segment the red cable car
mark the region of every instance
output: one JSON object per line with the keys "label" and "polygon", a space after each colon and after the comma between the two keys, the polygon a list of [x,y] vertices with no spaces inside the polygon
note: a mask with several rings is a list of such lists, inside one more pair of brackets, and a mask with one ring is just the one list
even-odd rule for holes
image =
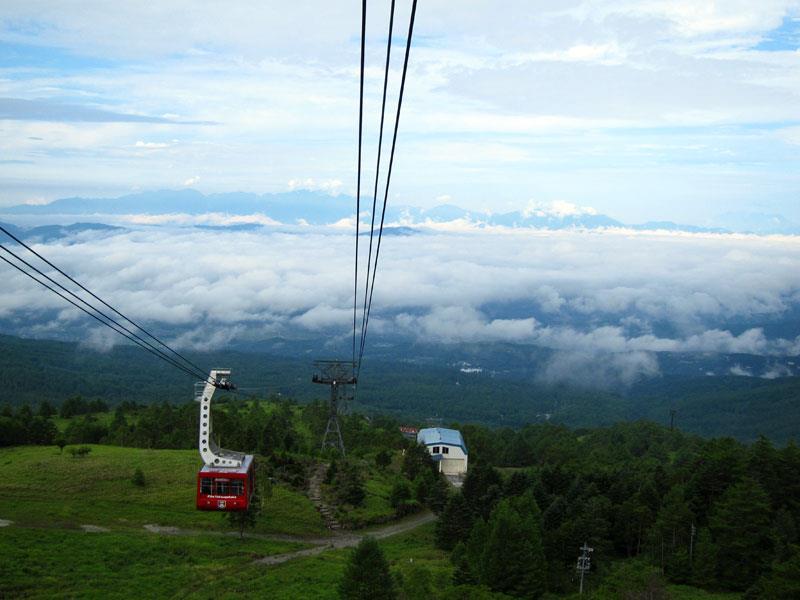
{"label": "red cable car", "polygon": [[199,435],[199,451],[204,464],[198,474],[196,494],[196,507],[200,510],[225,511],[247,511],[254,494],[255,488],[254,456],[219,448],[212,438],[211,400],[216,389],[234,390],[235,386],[229,381],[230,369],[217,369],[211,371],[209,379],[199,383],[196,389],[195,400],[200,403]]}
{"label": "red cable car", "polygon": [[254,463],[252,455],[246,455],[240,467],[216,467],[204,465],[198,474],[197,493],[197,509],[201,510],[230,511],[242,511],[247,510],[254,491]]}

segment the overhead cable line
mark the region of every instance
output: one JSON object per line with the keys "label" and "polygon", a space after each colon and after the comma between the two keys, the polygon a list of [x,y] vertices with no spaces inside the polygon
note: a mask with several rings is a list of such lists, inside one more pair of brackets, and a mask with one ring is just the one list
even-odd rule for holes
{"label": "overhead cable line", "polygon": [[137,323],[106,302],[83,285],[17,237],[0,224],[0,230],[8,236],[63,276],[116,314],[130,323],[183,362],[189,368],[195,370],[200,373],[205,373],[205,369],[198,366]]}
{"label": "overhead cable line", "polygon": [[362,144],[363,122],[365,52],[367,0],[362,0],[362,14],[360,60],[360,91],[358,137],[358,162],[357,166],[356,215],[355,255],[354,278],[353,317],[352,359],[354,373],[355,371],[356,349],[356,332],[358,285],[359,230],[360,214],[361,166],[362,162]]}
{"label": "overhead cable line", "polygon": [[[12,251],[0,244],[0,249],[11,255],[18,261],[22,263],[46,279],[92,311],[102,318],[101,322],[110,327],[113,323],[112,329],[123,335],[117,328],[121,329],[129,335],[138,340],[137,344],[156,353],[160,357],[168,361],[175,366],[179,366],[183,368],[185,372],[193,372],[191,369],[179,363],[174,359],[166,354],[117,321],[70,290],[60,283]],[[198,376],[198,372],[196,370],[193,375]],[[201,373],[201,377],[205,379],[205,375]],[[26,274],[30,276],[28,272],[22,271]],[[51,288],[47,286],[52,291],[56,291]]]}
{"label": "overhead cable line", "polygon": [[[35,281],[72,305],[104,325],[110,328],[117,333],[128,339],[146,351],[174,366],[193,378],[197,378],[198,374],[190,370],[161,352],[152,349],[140,341],[141,338],[124,330],[121,326],[114,321],[109,322],[79,304],[63,294],[56,289],[23,268],[8,259],[4,256],[0,255],[0,259],[7,263],[22,273]],[[0,248],[25,264],[29,264],[10,250],[0,245]],[[34,267],[32,267],[35,272],[52,281],[52,279]],[[200,379],[209,380],[205,375]],[[56,283],[56,285],[63,288],[61,285]]]}
{"label": "overhead cable line", "polygon": [[363,351],[365,331],[367,299],[369,288],[374,231],[376,206],[379,182],[385,114],[388,80],[390,65],[391,49],[393,30],[393,24],[395,8],[395,0],[391,0],[389,27],[387,44],[386,57],[380,124],[375,176],[372,208],[368,257],[362,315],[361,332],[359,350],[359,360]]}
{"label": "overhead cable line", "polygon": [[364,351],[373,295],[378,262],[384,225],[387,202],[395,151],[405,83],[412,40],[417,0],[413,0],[412,6],[402,74],[390,156],[385,187],[381,219],[370,287],[369,298],[366,309],[366,316],[362,333],[362,342],[358,359],[357,373],[359,374]]}

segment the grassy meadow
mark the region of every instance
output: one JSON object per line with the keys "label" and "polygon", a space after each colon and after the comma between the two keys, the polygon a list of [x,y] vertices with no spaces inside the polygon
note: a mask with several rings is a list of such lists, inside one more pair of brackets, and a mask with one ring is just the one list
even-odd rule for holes
{"label": "grassy meadow", "polygon": [[[256,559],[311,547],[311,538],[329,535],[311,502],[303,494],[275,485],[254,531],[261,534],[287,534],[299,537],[294,540],[254,537],[239,539],[221,515],[194,510],[195,477],[199,462],[195,451],[153,450],[95,445],[86,458],[76,458],[53,447],[29,446],[0,449],[0,519],[12,522],[0,531],[0,598],[84,598],[95,599],[154,598],[224,598],[257,597],[291,599],[334,599],[351,549],[330,549],[313,556],[299,557],[277,565],[258,564]],[[448,554],[435,548],[433,522],[379,541],[403,598],[427,597],[430,591],[440,590],[446,600],[459,592],[451,586],[453,570]],[[389,479],[371,472],[362,518],[379,517],[388,507]],[[676,600],[734,600],[736,594],[714,594],[686,586],[669,586],[669,598]],[[148,523],[185,529],[182,535],[170,535],[144,530]],[[147,485],[138,488],[131,480],[136,467],[143,471]],[[85,531],[87,524],[100,530]]]}
{"label": "grassy meadow", "polygon": [[[156,450],[92,445],[90,454],[83,458],[72,458],[67,449],[62,453],[55,447],[27,446],[0,449],[0,518],[31,526],[79,527],[85,524],[120,529],[141,529],[146,523],[192,529],[227,529],[220,513],[196,511],[195,506],[196,477],[200,462],[196,450]],[[259,533],[279,533],[303,536],[326,536],[328,532],[313,505],[304,494],[277,485],[272,487],[272,496],[264,500],[264,509],[255,529]],[[138,467],[144,473],[146,485],[140,488],[132,483],[132,475]]]}

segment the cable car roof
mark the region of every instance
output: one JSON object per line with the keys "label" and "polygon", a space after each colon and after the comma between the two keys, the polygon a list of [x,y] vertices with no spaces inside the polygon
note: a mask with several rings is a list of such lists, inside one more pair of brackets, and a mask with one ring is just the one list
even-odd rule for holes
{"label": "cable car roof", "polygon": [[204,465],[200,471],[200,474],[219,474],[223,475],[228,474],[246,474],[253,462],[253,455],[246,455],[240,467],[224,467],[212,465]]}

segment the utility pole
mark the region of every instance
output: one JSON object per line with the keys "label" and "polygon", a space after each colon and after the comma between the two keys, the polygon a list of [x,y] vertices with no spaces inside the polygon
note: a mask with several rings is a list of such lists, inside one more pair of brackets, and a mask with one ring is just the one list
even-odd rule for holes
{"label": "utility pole", "polygon": [[577,568],[580,574],[580,595],[583,595],[584,579],[585,573],[589,571],[591,567],[591,559],[590,555],[593,551],[593,548],[589,547],[585,541],[583,545],[580,549],[582,554],[578,557]]}
{"label": "utility pole", "polygon": [[690,565],[694,564],[693,563],[693,546],[694,540],[696,533],[696,527],[694,523],[691,523],[690,532],[690,544],[689,553]]}
{"label": "utility pole", "polygon": [[314,362],[315,372],[312,377],[313,383],[331,386],[330,387],[329,416],[321,448],[324,449],[329,446],[339,450],[344,457],[345,449],[338,419],[338,407],[342,392],[342,387],[348,385],[354,385],[358,382],[354,374],[355,363],[350,361],[330,360],[319,360]]}
{"label": "utility pole", "polygon": [[674,431],[674,423],[676,414],[676,410],[671,408],[670,413],[670,431]]}

